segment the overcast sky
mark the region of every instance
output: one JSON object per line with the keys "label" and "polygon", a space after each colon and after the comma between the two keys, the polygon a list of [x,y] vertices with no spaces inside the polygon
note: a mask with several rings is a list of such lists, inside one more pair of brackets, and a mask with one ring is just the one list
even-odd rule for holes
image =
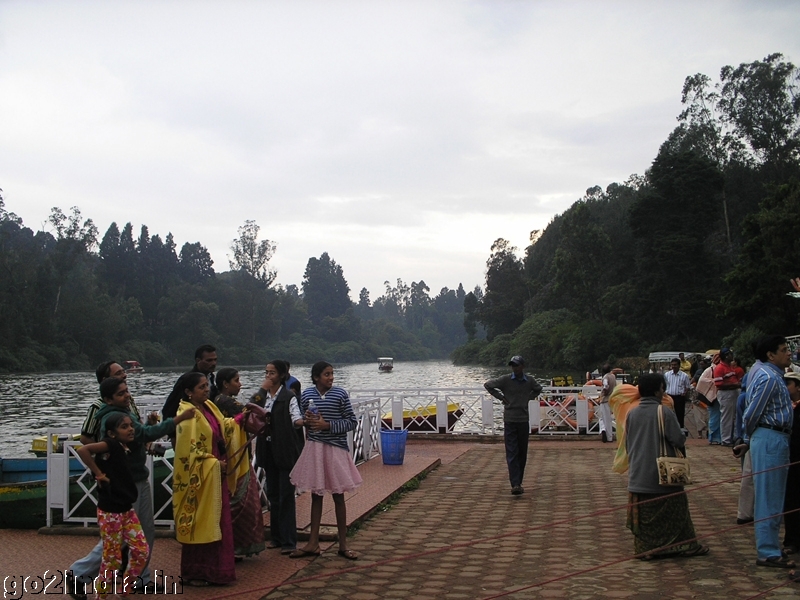
{"label": "overcast sky", "polygon": [[627,2],[423,1],[142,2],[2,1],[0,5],[0,183],[7,206],[35,230],[44,228],[51,207],[77,207],[104,232],[112,221],[148,226],[151,234],[173,233],[178,244],[199,241],[211,251],[216,271],[228,270],[229,245],[246,218],[258,221],[262,236],[278,244],[272,263],[279,283],[300,285],[308,258],[327,252],[343,269],[355,301],[364,286],[374,299],[383,293],[385,280],[426,281],[433,297],[443,287],[482,285],[492,241],[503,236],[523,252],[531,230],[543,228],[594,185],[606,186],[645,171],[676,122],[684,77],[702,71],[717,80],[721,66],[758,60],[775,51],[800,64],[800,5],[796,2]]}

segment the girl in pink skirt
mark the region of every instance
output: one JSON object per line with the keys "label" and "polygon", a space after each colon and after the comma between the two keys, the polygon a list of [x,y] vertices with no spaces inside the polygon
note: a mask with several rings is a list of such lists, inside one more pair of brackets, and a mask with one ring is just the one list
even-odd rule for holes
{"label": "girl in pink skirt", "polygon": [[329,492],[333,495],[339,542],[339,555],[350,560],[358,560],[359,554],[347,548],[347,526],[344,493],[353,490],[362,483],[362,479],[352,460],[347,443],[347,432],[356,429],[357,421],[346,390],[333,386],[334,377],[332,364],[323,361],[313,364],[311,375],[314,386],[303,391],[300,404],[305,414],[305,424],[308,428],[307,442],[290,475],[291,482],[301,491],[310,490],[312,494],[311,521],[310,537],[306,545],[290,554],[291,559],[319,555],[319,535],[324,493]]}

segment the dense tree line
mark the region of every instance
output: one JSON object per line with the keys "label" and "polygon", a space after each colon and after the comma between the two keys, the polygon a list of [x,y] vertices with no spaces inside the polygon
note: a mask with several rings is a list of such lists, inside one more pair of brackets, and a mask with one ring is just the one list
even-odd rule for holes
{"label": "dense tree line", "polygon": [[[633,176],[626,182],[588,189],[585,196],[552,220],[544,231],[534,231],[522,261],[506,240],[497,240],[491,248],[483,297],[467,293],[464,308],[469,342],[454,353],[455,361],[503,364],[509,355],[523,353],[536,367],[588,369],[610,359],[624,365],[624,357],[645,356],[652,350],[703,350],[727,345],[747,356],[752,340],[764,333],[800,334],[800,302],[788,296],[790,278],[800,276],[800,71],[778,53],[752,63],[722,67],[717,84],[704,74],[687,77],[682,94],[684,110],[644,176]],[[476,323],[486,327],[487,340],[474,339]]]}
{"label": "dense tree line", "polygon": [[137,360],[148,366],[184,365],[190,362],[195,348],[204,342],[217,345],[225,364],[258,364],[276,355],[297,363],[325,359],[341,362],[374,360],[380,354],[408,360],[445,357],[467,338],[462,325],[465,292],[460,284],[456,290],[444,288],[433,298],[425,282],[386,284],[386,294],[371,302],[366,288],[361,291],[358,303],[353,303],[343,269],[326,253],[308,261],[301,287],[274,285],[276,274],[269,266],[277,245],[268,240],[259,240],[259,228],[255,221],[246,221],[231,244],[232,258],[225,272],[216,272],[209,252],[200,242],[186,242],[179,250],[171,233],[163,239],[143,225],[136,238],[131,223],[110,225],[100,240],[97,226],[74,207],[69,215],[55,207],[50,214],[48,231],[31,231],[14,213],[8,212],[0,195],[0,371],[31,371],[53,369],[84,369],[105,359]]}

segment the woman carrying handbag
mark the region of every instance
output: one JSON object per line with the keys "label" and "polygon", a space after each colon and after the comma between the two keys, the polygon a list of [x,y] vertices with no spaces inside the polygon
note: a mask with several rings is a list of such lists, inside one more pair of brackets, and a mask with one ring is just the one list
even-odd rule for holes
{"label": "woman carrying handbag", "polygon": [[[627,525],[634,535],[634,551],[643,561],[657,558],[702,556],[709,552],[709,547],[698,544],[689,510],[687,497],[683,489],[683,484],[666,481],[667,485],[662,484],[659,472],[660,464],[679,461],[669,460],[679,458],[676,449],[684,448],[685,438],[674,411],[662,408],[662,400],[667,385],[662,374],[647,374],[640,377],[638,387],[642,397],[640,404],[628,413],[625,426],[627,451],[629,463],[629,499]],[[662,453],[662,443],[667,460],[659,460]],[[663,420],[663,428],[659,423],[659,415]]]}

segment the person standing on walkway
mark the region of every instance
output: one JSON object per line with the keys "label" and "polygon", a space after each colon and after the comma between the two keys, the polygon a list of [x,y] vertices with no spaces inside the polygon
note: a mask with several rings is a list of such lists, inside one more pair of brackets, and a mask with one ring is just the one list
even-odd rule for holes
{"label": "person standing on walkway", "polygon": [[[96,417],[98,411],[105,406],[105,402],[102,397],[98,397],[90,406],[81,429],[81,444],[85,445],[91,443],[100,441],[100,424]],[[120,364],[114,361],[107,361],[99,365],[96,370],[96,378],[99,385],[105,380],[112,377],[125,381],[127,380],[127,372]],[[132,396],[131,396],[129,409],[133,419],[141,423],[141,416]]]}
{"label": "person standing on walkway", "polygon": [[287,387],[288,370],[287,363],[281,360],[274,360],[266,365],[264,382],[251,401],[263,407],[269,415],[269,424],[266,432],[258,437],[256,444],[257,464],[264,470],[269,506],[271,539],[268,548],[272,549],[279,548],[282,554],[289,554],[296,550],[297,540],[295,488],[290,479],[290,475],[304,447],[303,427],[304,423],[298,400],[293,390]]}
{"label": "person standing on walkway", "polygon": [[[116,413],[105,419],[107,429],[101,441],[79,447],[76,452],[93,474],[98,486],[97,519],[103,546],[102,561],[96,585],[98,599],[105,600],[111,592],[116,599],[118,590],[127,596],[147,564],[150,551],[147,540],[133,506],[138,496],[138,490],[127,463],[126,455],[135,443],[135,431],[131,417],[124,413]],[[121,573],[123,542],[129,547],[127,568]],[[122,590],[117,587],[117,573],[121,576]]]}
{"label": "person standing on walkway", "polygon": [[[218,396],[219,392],[216,384],[214,372],[216,368],[218,360],[218,356],[215,347],[209,344],[205,344],[196,349],[194,358],[195,364],[193,368],[190,372],[197,372],[204,375],[209,385],[209,399],[213,400]],[[174,417],[177,413],[178,407],[184,396],[185,390],[181,388],[183,384],[180,377],[174,386],[172,391],[169,395],[162,409],[162,416],[165,418]]]}
{"label": "person standing on walkway", "polygon": [[784,518],[785,534],[782,551],[786,554],[793,554],[800,551],[800,464],[796,464],[800,459],[800,373],[792,372],[786,372],[784,376],[789,392],[793,407],[793,419],[799,423],[793,428],[790,443],[790,460],[791,464],[788,469],[784,508]]}
{"label": "person standing on walkway", "polygon": [[[261,508],[260,488],[255,470],[251,467],[246,471],[237,471],[237,478],[235,488],[231,493],[231,514],[234,542],[234,555],[237,560],[260,553],[266,546],[264,539],[263,516]],[[220,393],[213,401],[224,418],[233,418],[245,411],[245,406],[238,402],[237,397],[241,389],[241,383],[238,370],[227,367],[218,371],[216,379]],[[235,460],[250,464],[251,453],[248,445]]]}
{"label": "person standing on walkway", "polygon": [[691,380],[692,374],[692,363],[685,358],[685,354],[683,352],[679,352],[678,357],[680,370],[686,374]]}
{"label": "person standing on walkway", "polygon": [[666,382],[666,393],[672,397],[674,402],[675,413],[681,428],[685,427],[684,419],[685,417],[685,410],[688,393],[691,388],[691,382],[689,377],[685,372],[681,370],[681,361],[677,358],[673,358],[670,363],[671,369],[664,374]]}
{"label": "person standing on walkway", "polygon": [[696,389],[706,400],[708,405],[708,437],[710,445],[720,445],[722,440],[720,430],[720,410],[717,398],[718,391],[714,383],[713,375],[714,367],[719,361],[719,354],[715,354],[712,360],[712,364],[705,369],[698,378]]}
{"label": "person standing on walkway", "polygon": [[746,434],[743,417],[747,399],[746,393],[748,382],[762,367],[762,363],[757,360],[749,372],[741,380],[741,390],[737,401],[735,422],[733,455],[742,461],[742,474],[737,511],[737,524],[741,525],[753,522],[754,500],[754,492],[752,472],[752,458],[749,449],[749,439]]}
{"label": "person standing on walkway", "polygon": [[192,372],[183,375],[179,381],[183,391],[183,399],[178,408],[178,417],[191,412],[192,417],[179,425],[176,432],[175,463],[183,467],[175,469],[173,476],[173,512],[176,528],[176,538],[181,544],[181,578],[191,586],[223,585],[235,581],[234,538],[230,504],[231,494],[237,492],[237,485],[252,467],[245,459],[228,464],[228,458],[237,456],[248,443],[248,437],[242,425],[246,416],[244,412],[233,418],[225,418],[214,403],[208,399],[209,387],[207,379],[202,373]]}
{"label": "person standing on walkway", "polygon": [[762,338],[757,347],[756,356],[764,365],[748,382],[745,411],[742,419],[749,439],[755,491],[754,523],[758,566],[785,568],[795,568],[795,563],[782,554],[780,543],[780,528],[785,496],[787,471],[790,455],[790,439],[793,422],[793,410],[788,388],[783,377],[783,370],[791,364],[790,353],[785,337],[775,335]]}
{"label": "person standing on walkway", "polygon": [[530,432],[530,423],[528,403],[539,395],[542,390],[542,386],[524,372],[524,360],[522,356],[514,355],[507,364],[512,367],[512,373],[486,382],[484,386],[488,393],[501,401],[504,406],[504,442],[512,495],[521,495],[524,491],[522,485],[527,458],[527,451]]}
{"label": "person standing on walkway", "polygon": [[602,390],[598,405],[599,415],[599,424],[602,443],[615,441],[613,420],[609,400],[617,384],[616,377],[610,364],[606,363],[603,367]]}
{"label": "person standing on walkway", "polygon": [[739,374],[731,364],[733,353],[729,348],[723,348],[720,353],[720,363],[713,368],[714,384],[717,390],[717,397],[720,407],[720,431],[722,445],[732,447],[736,406],[736,401],[739,395],[740,383]]}
{"label": "person standing on walkway", "polygon": [[[93,421],[95,430],[85,432],[91,443],[100,440],[105,427],[104,423],[113,413],[121,413],[131,417],[136,442],[125,455],[138,492],[133,506],[145,535],[151,552],[155,539],[155,528],[151,489],[149,481],[149,472],[146,465],[146,444],[167,435],[173,435],[177,424],[183,419],[165,419],[160,423],[152,425],[142,424],[131,410],[131,396],[124,378],[107,377],[100,385],[100,395],[104,402],[103,407],[95,415]],[[89,589],[88,582],[94,579],[100,568],[103,550],[102,538],[88,555],[72,564],[68,570],[71,574],[69,578],[68,588],[72,597],[79,600],[86,599],[85,590]],[[154,589],[148,561],[140,578],[145,589]]]}
{"label": "person standing on walkway", "polygon": [[627,413],[625,425],[626,446],[629,464],[628,490],[629,496],[627,519],[626,525],[634,535],[634,551],[642,561],[673,556],[688,557],[701,556],[709,553],[709,548],[698,543],[689,510],[688,501],[682,485],[670,486],[660,486],[657,461],[660,451],[662,433],[659,424],[659,410],[663,417],[663,432],[668,456],[676,456],[675,448],[684,449],[685,438],[673,411],[663,409],[662,402],[665,391],[665,380],[662,374],[646,374],[639,378],[638,388],[641,395],[641,402]]}
{"label": "person standing on walkway", "polygon": [[347,444],[347,432],[357,429],[357,421],[347,391],[342,388],[333,386],[334,378],[333,366],[323,360],[312,365],[311,376],[313,385],[302,392],[301,401],[305,424],[308,429],[307,440],[300,456],[290,474],[290,482],[302,491],[310,491],[312,496],[310,534],[306,545],[289,554],[290,559],[320,555],[319,540],[324,494],[331,493],[334,503],[339,545],[338,555],[349,560],[358,560],[359,554],[348,548],[346,508],[344,493],[353,490],[362,484],[361,475],[355,466]]}

